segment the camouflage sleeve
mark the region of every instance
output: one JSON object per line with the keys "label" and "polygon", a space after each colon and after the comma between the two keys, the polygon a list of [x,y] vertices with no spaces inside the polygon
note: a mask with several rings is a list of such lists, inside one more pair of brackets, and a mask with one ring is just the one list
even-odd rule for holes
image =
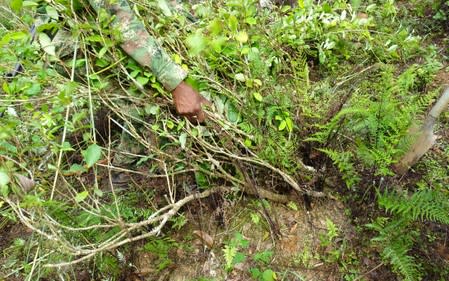
{"label": "camouflage sleeve", "polygon": [[187,74],[185,70],[171,60],[169,56],[158,43],[146,30],[144,25],[135,15],[126,0],[89,0],[90,5],[98,12],[102,8],[115,17],[112,23],[113,27],[118,29],[122,35],[122,41],[121,45],[122,49],[139,63],[144,66],[148,66],[157,78],[164,86],[167,90],[171,91],[179,85],[185,78]]}

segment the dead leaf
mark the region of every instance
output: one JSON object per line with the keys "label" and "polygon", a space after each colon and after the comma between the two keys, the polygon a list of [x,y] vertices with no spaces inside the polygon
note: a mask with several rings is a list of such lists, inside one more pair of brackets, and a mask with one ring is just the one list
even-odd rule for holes
{"label": "dead leaf", "polygon": [[26,192],[30,191],[36,184],[32,179],[29,179],[29,178],[17,173],[14,174],[14,175],[16,178],[23,191]]}
{"label": "dead leaf", "polygon": [[203,243],[204,244],[210,249],[212,249],[213,245],[214,245],[214,241],[212,237],[208,234],[202,231],[196,230],[197,231],[193,231],[193,232]]}

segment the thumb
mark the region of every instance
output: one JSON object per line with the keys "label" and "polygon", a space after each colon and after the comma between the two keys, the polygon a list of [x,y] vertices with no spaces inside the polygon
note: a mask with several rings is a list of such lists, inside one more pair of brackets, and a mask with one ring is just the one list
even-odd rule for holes
{"label": "thumb", "polygon": [[212,102],[211,102],[202,96],[201,95],[200,103],[201,105],[205,105],[210,107],[212,106]]}
{"label": "thumb", "polygon": [[197,119],[198,123],[201,123],[205,121],[206,117],[206,115],[204,111],[202,110],[200,110],[197,115]]}

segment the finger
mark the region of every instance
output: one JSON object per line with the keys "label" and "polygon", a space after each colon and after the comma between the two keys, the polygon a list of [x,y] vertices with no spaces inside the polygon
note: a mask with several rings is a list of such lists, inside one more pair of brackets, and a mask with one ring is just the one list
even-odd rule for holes
{"label": "finger", "polygon": [[211,102],[205,98],[201,96],[201,100],[200,102],[203,106],[203,104],[207,106],[212,106],[212,102]]}
{"label": "finger", "polygon": [[196,118],[197,116],[197,121],[200,123],[204,122],[206,118],[206,115],[204,111],[202,110],[200,110],[197,115]]}

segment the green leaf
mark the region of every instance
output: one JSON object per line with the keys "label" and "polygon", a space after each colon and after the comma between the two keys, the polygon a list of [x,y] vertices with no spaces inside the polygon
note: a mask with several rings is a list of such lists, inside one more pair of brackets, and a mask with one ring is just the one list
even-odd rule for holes
{"label": "green leaf", "polygon": [[253,96],[257,101],[262,102],[263,98],[261,94],[259,92],[255,92],[254,91]]}
{"label": "green leaf", "polygon": [[172,13],[168,4],[165,0],[158,0],[157,2],[159,7],[162,11],[165,16],[170,17],[172,16]]}
{"label": "green leaf", "polygon": [[232,32],[236,32],[237,30],[238,25],[238,21],[236,17],[233,15],[231,15],[228,20],[228,25]]}
{"label": "green leaf", "polygon": [[287,205],[289,208],[295,211],[298,211],[298,206],[293,201],[289,201],[289,203]]}
{"label": "green leaf", "polygon": [[23,6],[26,7],[34,7],[40,5],[34,1],[23,1]]}
{"label": "green leaf", "polygon": [[146,85],[149,81],[149,78],[141,76],[138,76],[136,79],[137,82],[142,86]]}
{"label": "green leaf", "polygon": [[182,133],[179,137],[179,141],[182,149],[185,149],[186,145],[187,135],[187,133]]}
{"label": "green leaf", "polygon": [[3,81],[2,87],[3,91],[7,94],[11,94],[10,87],[9,89],[9,84],[5,81],[4,83]]}
{"label": "green leaf", "polygon": [[203,35],[199,29],[195,34],[187,36],[186,43],[189,48],[191,55],[195,55],[193,56],[200,54],[206,47],[206,41]]}
{"label": "green leaf", "polygon": [[175,125],[171,120],[168,120],[166,124],[169,129],[173,129]]}
{"label": "green leaf", "polygon": [[17,13],[21,10],[23,3],[23,1],[21,0],[11,0],[10,5],[11,9],[15,12]]}
{"label": "green leaf", "polygon": [[5,197],[8,195],[8,187],[7,185],[10,181],[10,179],[7,173],[3,171],[0,171],[0,194]]}
{"label": "green leaf", "polygon": [[79,193],[75,196],[75,201],[78,203],[83,201],[87,198],[88,194],[88,191],[84,191]]}
{"label": "green leaf", "polygon": [[89,168],[91,167],[100,159],[101,155],[101,147],[96,144],[92,144],[84,151],[82,153],[84,160]]}
{"label": "green leaf", "polygon": [[287,122],[284,120],[282,120],[278,128],[279,131],[281,131],[285,129],[287,125]]}
{"label": "green leaf", "polygon": [[72,164],[69,169],[70,170],[65,170],[64,173],[65,175],[76,174],[80,174],[86,171],[86,168],[81,165],[77,164]]}
{"label": "green leaf", "polygon": [[247,23],[250,25],[255,25],[257,23],[257,19],[253,17],[248,17],[250,18],[246,18],[245,22],[246,20],[246,24]]}
{"label": "green leaf", "polygon": [[7,173],[3,171],[0,171],[0,187],[3,187],[7,185],[10,181],[10,179]]}
{"label": "green leaf", "polygon": [[238,32],[236,36],[235,35],[236,40],[240,42],[241,43],[246,43],[248,40],[248,33],[247,35],[246,31],[242,31]]}
{"label": "green leaf", "polygon": [[286,118],[285,120],[287,128],[288,133],[289,132],[292,132],[293,128],[293,122],[291,118]]}
{"label": "green leaf", "polygon": [[242,73],[238,73],[235,75],[235,79],[241,82],[244,82],[246,79],[244,74]]}
{"label": "green leaf", "polygon": [[157,105],[152,104],[150,105],[146,105],[144,109],[146,114],[157,115],[159,112],[159,106]]}
{"label": "green leaf", "polygon": [[272,269],[268,269],[264,271],[262,275],[262,280],[265,281],[272,281],[276,280],[276,273],[271,270]]}
{"label": "green leaf", "polygon": [[57,11],[54,7],[50,6],[46,6],[46,14],[51,18],[55,20],[58,20],[59,18],[59,16]]}
{"label": "green leaf", "polygon": [[39,33],[38,39],[41,46],[44,51],[45,52],[50,55],[55,56],[56,56],[55,50],[55,46],[52,44],[51,40],[46,33]]}

